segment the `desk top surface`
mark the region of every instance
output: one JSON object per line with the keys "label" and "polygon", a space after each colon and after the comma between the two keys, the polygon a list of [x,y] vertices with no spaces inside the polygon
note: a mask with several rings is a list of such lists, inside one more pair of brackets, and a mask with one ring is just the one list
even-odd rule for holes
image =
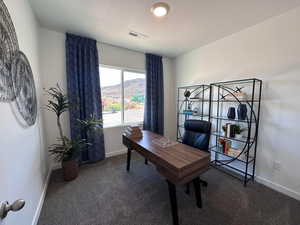
{"label": "desk top surface", "polygon": [[150,155],[149,160],[159,166],[164,166],[171,167],[179,172],[186,169],[193,167],[196,165],[206,165],[206,163],[208,167],[210,157],[210,153],[192,147],[184,144],[179,143],[169,147],[164,148],[153,142],[154,139],[163,138],[159,135],[148,131],[143,131],[143,138],[131,138],[124,135],[123,136],[128,139],[132,142],[135,143],[138,148],[134,149],[138,152],[140,151]]}

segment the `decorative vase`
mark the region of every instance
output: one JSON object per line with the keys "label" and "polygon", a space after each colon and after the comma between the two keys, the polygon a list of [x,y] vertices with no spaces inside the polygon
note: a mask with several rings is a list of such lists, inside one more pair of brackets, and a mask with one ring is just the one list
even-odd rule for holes
{"label": "decorative vase", "polygon": [[239,121],[240,120],[245,120],[247,117],[247,108],[246,104],[239,104],[237,111]]}
{"label": "decorative vase", "polygon": [[189,98],[191,94],[192,93],[188,90],[185,90],[184,95],[186,98]]}
{"label": "decorative vase", "polygon": [[229,107],[227,115],[228,119],[230,119],[234,120],[236,116],[235,109],[234,107]]}
{"label": "decorative vase", "polygon": [[63,177],[65,181],[71,181],[78,177],[79,171],[79,166],[77,161],[75,160],[69,160],[67,161],[63,161],[62,164],[63,173]]}

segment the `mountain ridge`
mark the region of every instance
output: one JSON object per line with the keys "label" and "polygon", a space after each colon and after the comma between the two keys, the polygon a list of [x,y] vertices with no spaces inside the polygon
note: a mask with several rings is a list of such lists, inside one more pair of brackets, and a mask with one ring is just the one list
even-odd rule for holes
{"label": "mountain ridge", "polygon": [[[139,95],[144,95],[145,93],[145,79],[141,78],[135,78],[137,79],[128,80],[124,81],[124,98],[132,99],[132,96]],[[107,97],[121,97],[121,84],[116,84],[118,85],[114,85],[103,87],[101,88],[101,92],[102,96]]]}

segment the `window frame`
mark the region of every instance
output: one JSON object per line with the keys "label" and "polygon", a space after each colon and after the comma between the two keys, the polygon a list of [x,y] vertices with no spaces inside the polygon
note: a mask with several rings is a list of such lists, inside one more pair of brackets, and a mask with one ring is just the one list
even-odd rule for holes
{"label": "window frame", "polygon": [[[145,121],[141,121],[134,123],[131,122],[127,123],[124,122],[124,116],[125,112],[124,107],[125,106],[124,99],[125,94],[124,89],[124,73],[127,72],[131,72],[135,73],[144,74],[145,76],[145,86],[146,84],[146,71],[141,69],[137,69],[125,67],[113,66],[105,64],[99,64],[99,74],[100,72],[100,68],[102,67],[104,68],[117,69],[121,71],[121,123],[117,125],[109,125],[105,126],[105,124],[103,124],[103,128],[111,128],[116,127],[131,126],[129,125],[136,126],[134,125],[139,126],[143,125],[143,122]],[[99,79],[102,79],[100,78],[101,74],[100,73]],[[100,89],[101,87],[101,82],[100,84]],[[144,93],[145,95],[147,94],[145,93]],[[102,95],[101,96],[102,98]]]}

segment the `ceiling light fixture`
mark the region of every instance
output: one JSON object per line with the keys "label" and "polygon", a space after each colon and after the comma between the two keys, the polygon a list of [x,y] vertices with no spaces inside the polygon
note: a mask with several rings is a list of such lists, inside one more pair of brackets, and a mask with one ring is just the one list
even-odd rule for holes
{"label": "ceiling light fixture", "polygon": [[155,16],[161,18],[161,17],[165,17],[169,12],[170,8],[168,4],[167,3],[159,2],[157,3],[156,3],[152,6],[151,11],[154,15]]}

